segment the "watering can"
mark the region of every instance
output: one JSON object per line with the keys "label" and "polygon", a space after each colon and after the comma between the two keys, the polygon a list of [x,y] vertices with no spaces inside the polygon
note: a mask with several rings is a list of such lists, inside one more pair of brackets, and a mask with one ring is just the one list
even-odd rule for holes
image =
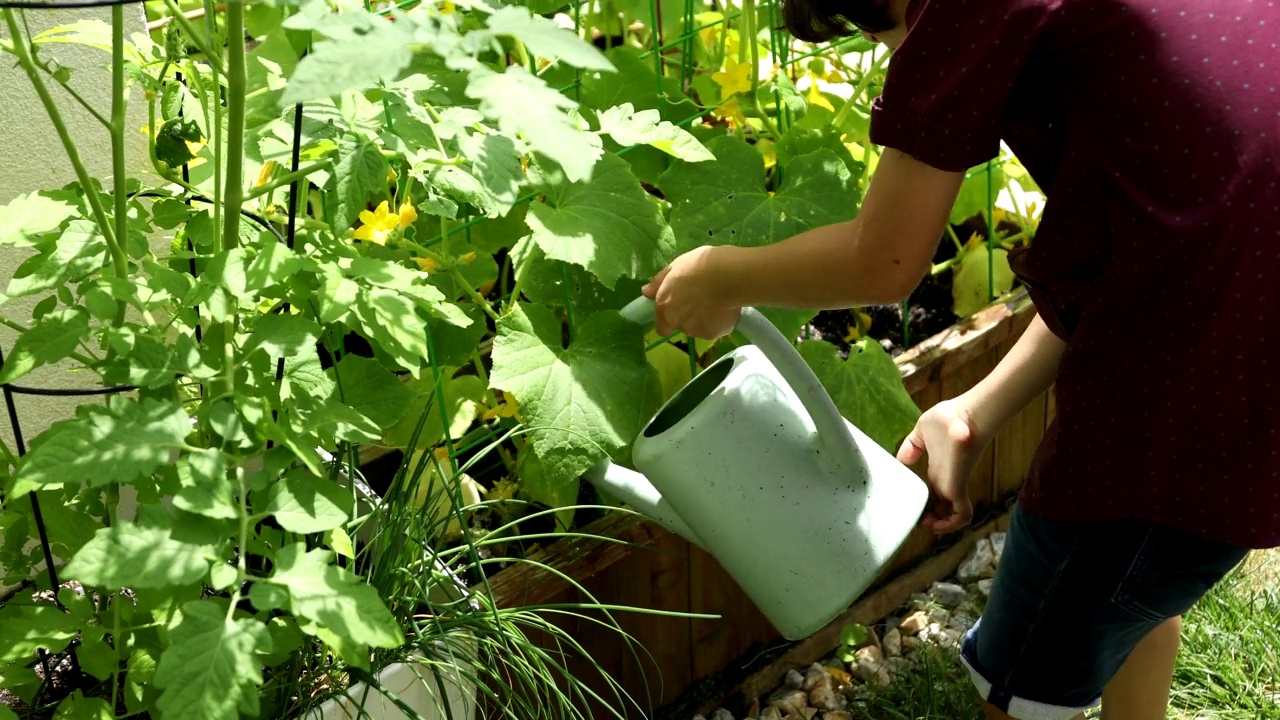
{"label": "watering can", "polygon": [[[713,555],[786,640],[798,640],[812,635],[845,611],[880,573],[916,525],[929,495],[927,487],[913,472],[844,418],[796,348],[754,308],[744,308],[735,329],[752,343],[735,349],[706,368],[662,406],[633,443],[632,461],[639,473],[604,460],[584,475],[600,489]],[[654,302],[642,296],[621,311],[626,319],[647,326],[654,321]]]}

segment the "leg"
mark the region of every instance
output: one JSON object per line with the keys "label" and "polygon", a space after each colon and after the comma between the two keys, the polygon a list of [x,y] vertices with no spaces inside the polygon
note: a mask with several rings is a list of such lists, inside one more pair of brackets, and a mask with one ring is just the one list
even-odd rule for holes
{"label": "leg", "polygon": [[1105,687],[1102,695],[1104,718],[1118,718],[1124,720],[1165,720],[1175,662],[1180,642],[1181,615],[1170,619],[1155,628],[1138,644],[1117,673]]}

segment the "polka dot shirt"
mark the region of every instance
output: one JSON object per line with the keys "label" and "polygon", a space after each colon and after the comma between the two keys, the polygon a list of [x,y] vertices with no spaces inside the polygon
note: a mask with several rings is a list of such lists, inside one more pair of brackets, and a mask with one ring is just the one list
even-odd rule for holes
{"label": "polka dot shirt", "polygon": [[1069,342],[1056,385],[1058,415],[1039,449],[1020,499],[1029,510],[1057,519],[1087,521],[1136,516],[1244,547],[1280,546],[1280,0],[913,0],[908,10],[909,31],[890,63],[885,89],[873,106],[871,138],[940,169],[960,171],[994,158],[1003,139],[1048,195],[1042,221],[1032,246],[1010,258],[1049,327]]}

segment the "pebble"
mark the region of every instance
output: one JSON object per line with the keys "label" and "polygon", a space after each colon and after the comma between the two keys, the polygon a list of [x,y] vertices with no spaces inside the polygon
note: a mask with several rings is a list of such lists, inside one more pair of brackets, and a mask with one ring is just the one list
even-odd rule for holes
{"label": "pebble", "polygon": [[1007,537],[1007,533],[1003,532],[993,532],[990,537],[990,541],[992,545],[995,562],[998,564],[1002,556]]}
{"label": "pebble", "polygon": [[991,593],[994,580],[993,578],[985,578],[978,581],[977,586],[979,590],[985,597],[989,597]]}
{"label": "pebble", "polygon": [[957,578],[962,582],[972,582],[980,578],[989,577],[993,574],[993,567],[995,560],[992,544],[986,537],[978,541],[973,549],[957,571]]}
{"label": "pebble", "polygon": [[929,625],[929,615],[922,611],[917,611],[908,616],[899,624],[898,628],[904,636],[914,636]]}
{"label": "pebble", "polygon": [[720,708],[715,711],[709,720],[735,720],[733,714],[724,708]]}
{"label": "pebble", "polygon": [[908,636],[903,636],[901,641],[904,652],[911,652],[918,648],[923,643],[920,639],[913,635],[906,635]]}
{"label": "pebble", "polygon": [[817,663],[813,663],[808,669],[805,674],[801,679],[801,684],[800,688],[807,692],[811,693],[816,689],[823,687],[830,688],[832,683],[832,679],[826,667]]}
{"label": "pebble", "polygon": [[783,715],[777,707],[769,706],[763,710],[760,716],[760,720],[783,720]]}
{"label": "pebble", "polygon": [[847,699],[843,694],[836,692],[832,685],[830,683],[813,688],[809,695],[809,702],[811,706],[823,711],[831,711],[844,709],[847,705]]}
{"label": "pebble", "polygon": [[839,710],[837,711],[831,711],[824,714],[823,720],[853,720],[853,715],[848,710]]}
{"label": "pebble", "polygon": [[884,667],[884,658],[879,648],[875,646],[868,646],[858,650],[855,655],[855,675],[865,682],[872,683],[879,683],[882,675],[887,677]]}
{"label": "pebble", "polygon": [[769,706],[775,708],[783,715],[788,715],[794,713],[798,713],[808,706],[808,697],[806,693],[802,691],[789,691],[774,697],[769,700]]}
{"label": "pebble", "polygon": [[802,689],[805,683],[805,676],[793,668],[787,672],[784,683],[786,688],[790,690],[797,690]]}
{"label": "pebble", "polygon": [[968,632],[976,623],[976,619],[964,612],[959,612],[952,616],[950,623],[951,627],[963,633]]}
{"label": "pebble", "polygon": [[967,598],[967,591],[961,586],[953,583],[945,582],[935,582],[930,589],[930,594],[937,603],[947,608],[955,608],[962,604]]}
{"label": "pebble", "polygon": [[882,644],[885,655],[890,658],[895,658],[901,656],[902,650],[902,634],[898,629],[894,628],[887,632],[884,637]]}

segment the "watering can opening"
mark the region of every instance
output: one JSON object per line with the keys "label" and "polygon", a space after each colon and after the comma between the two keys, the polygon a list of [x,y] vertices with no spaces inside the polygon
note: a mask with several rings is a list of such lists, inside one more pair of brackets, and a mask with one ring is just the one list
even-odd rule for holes
{"label": "watering can opening", "polygon": [[658,436],[676,426],[695,409],[720,386],[733,370],[737,360],[737,355],[729,355],[718,360],[706,368],[669,399],[644,429],[643,434],[647,439]]}

